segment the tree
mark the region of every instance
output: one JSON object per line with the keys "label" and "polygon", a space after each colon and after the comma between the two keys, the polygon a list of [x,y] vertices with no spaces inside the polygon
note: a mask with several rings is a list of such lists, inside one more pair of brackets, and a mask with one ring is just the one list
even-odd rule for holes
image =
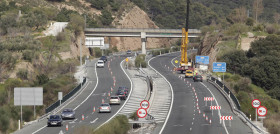
{"label": "tree", "polygon": [[29,12],[25,18],[26,18],[26,25],[32,28],[32,27],[36,27],[37,30],[39,27],[44,25],[47,24],[47,16],[43,11],[39,9],[35,9],[33,12]]}
{"label": "tree", "polygon": [[83,17],[77,14],[71,14],[70,17],[70,22],[68,26],[68,28],[74,31],[75,33],[75,35],[79,35],[84,29],[85,25],[85,22]]}
{"label": "tree", "polygon": [[235,51],[230,51],[232,52],[227,53],[220,58],[220,60],[227,63],[227,68],[229,71],[230,72],[236,73],[238,72],[242,72],[242,68],[244,64],[245,65],[248,61],[247,57],[246,56],[244,51],[242,50],[233,50]]}
{"label": "tree", "polygon": [[253,10],[256,22],[257,24],[258,22],[258,16],[260,16],[263,12],[264,7],[263,6],[263,2],[262,4],[263,0],[254,0],[253,5]]}
{"label": "tree", "polygon": [[243,24],[245,23],[247,19],[246,9],[245,7],[242,7],[234,9],[232,13],[230,14],[229,19],[230,19],[235,23],[243,23]]}
{"label": "tree", "polygon": [[102,13],[103,14],[99,17],[102,17],[100,18],[103,25],[110,25],[112,23],[113,19],[111,12],[110,12],[107,10],[102,10],[101,14]]}
{"label": "tree", "polygon": [[274,16],[273,17],[276,24],[278,24],[280,19],[280,14],[278,13],[274,13]]}
{"label": "tree", "polygon": [[17,25],[17,20],[16,22],[17,14],[9,12],[1,16],[0,25],[0,26],[4,33],[5,35],[7,32],[8,28],[12,27],[16,27]]}
{"label": "tree", "polygon": [[100,10],[105,8],[109,3],[108,4],[108,0],[90,0],[91,5],[92,7]]}

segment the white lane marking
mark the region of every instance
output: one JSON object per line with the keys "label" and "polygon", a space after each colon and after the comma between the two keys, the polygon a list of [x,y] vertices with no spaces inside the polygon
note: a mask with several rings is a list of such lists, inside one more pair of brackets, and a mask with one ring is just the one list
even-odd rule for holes
{"label": "white lane marking", "polygon": [[85,100],[76,107],[73,109],[76,110],[79,106],[80,108],[80,104],[81,106],[85,101],[89,100],[88,99],[93,93],[96,89],[98,85],[99,79],[98,78],[98,74],[96,68],[96,62],[95,65],[95,73],[97,80],[96,84],[93,90],[92,91]]}
{"label": "white lane marking", "polygon": [[94,130],[95,132],[97,130],[102,126],[108,122],[116,116],[123,108],[127,102],[130,98],[131,94],[133,90],[133,85],[132,81],[128,75],[125,71],[123,67],[122,66],[122,65],[125,60],[123,60],[120,64],[120,66],[122,70],[125,74],[129,80],[131,85],[131,87],[130,92],[128,97],[120,109],[109,119]]}
{"label": "white lane marking", "polygon": [[[200,82],[211,94],[213,96],[215,101],[218,106],[220,105],[218,103],[217,100],[214,95],[211,91],[206,85],[201,82]],[[223,125],[227,134],[229,134],[229,133],[226,127],[224,120],[223,121]],[[221,116],[221,114],[219,109],[218,108],[219,119]]]}
{"label": "white lane marking", "polygon": [[192,126],[194,123],[195,122],[192,122]]}
{"label": "white lane marking", "polygon": [[78,120],[76,119],[74,120],[68,123],[72,124],[70,123],[76,123],[74,122]]}
{"label": "white lane marking", "polygon": [[37,133],[38,132],[44,128],[48,126],[46,125],[44,126],[32,133],[33,134]]}
{"label": "white lane marking", "polygon": [[157,73],[160,74],[169,85],[170,86],[172,95],[171,94],[172,98],[171,101],[171,105],[167,116],[164,123],[162,128],[161,129],[159,133],[160,134],[162,133],[165,127],[170,116],[173,105],[174,97],[173,90],[172,86],[168,80],[160,73],[150,65],[150,61],[155,58],[156,57],[152,58],[148,61],[148,65]]}
{"label": "white lane marking", "polygon": [[96,122],[98,119],[97,117],[96,119],[90,122],[91,124]]}

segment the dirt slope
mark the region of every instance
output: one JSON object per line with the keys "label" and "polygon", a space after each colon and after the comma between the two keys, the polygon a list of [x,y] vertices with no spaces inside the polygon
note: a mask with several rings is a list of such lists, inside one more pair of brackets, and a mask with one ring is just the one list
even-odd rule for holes
{"label": "dirt slope", "polygon": [[[123,14],[121,18],[116,18],[113,23],[118,28],[158,28],[155,23],[151,20],[145,12],[138,7],[134,5],[131,9],[127,9]],[[113,37],[111,38],[110,39],[110,44],[113,46],[117,46],[118,50],[122,51],[130,49],[133,50],[140,50],[141,48],[141,40],[139,37],[135,38],[127,37]],[[146,47],[149,48],[157,48],[166,46],[170,46],[170,41],[175,39],[161,38],[148,38],[146,43]]]}

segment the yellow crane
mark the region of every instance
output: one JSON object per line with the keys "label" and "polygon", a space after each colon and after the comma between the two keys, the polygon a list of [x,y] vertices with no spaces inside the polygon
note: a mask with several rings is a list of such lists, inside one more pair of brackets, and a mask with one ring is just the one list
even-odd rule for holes
{"label": "yellow crane", "polygon": [[189,66],[190,68],[192,64],[188,62],[187,52],[188,42],[189,41],[188,38],[188,30],[189,24],[188,26],[189,16],[189,6],[190,2],[191,1],[187,0],[187,4],[186,19],[186,23],[185,28],[182,28],[182,34],[181,49],[181,54],[180,67],[176,70],[181,71],[182,74],[185,70],[189,69]]}

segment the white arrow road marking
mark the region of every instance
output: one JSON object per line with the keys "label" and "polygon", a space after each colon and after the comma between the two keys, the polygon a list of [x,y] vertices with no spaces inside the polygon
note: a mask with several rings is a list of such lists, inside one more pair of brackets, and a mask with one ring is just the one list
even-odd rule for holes
{"label": "white arrow road marking", "polygon": [[60,130],[59,134],[64,134],[62,130]]}
{"label": "white arrow road marking", "polygon": [[91,124],[96,122],[98,119],[97,117],[96,119],[90,122]]}

